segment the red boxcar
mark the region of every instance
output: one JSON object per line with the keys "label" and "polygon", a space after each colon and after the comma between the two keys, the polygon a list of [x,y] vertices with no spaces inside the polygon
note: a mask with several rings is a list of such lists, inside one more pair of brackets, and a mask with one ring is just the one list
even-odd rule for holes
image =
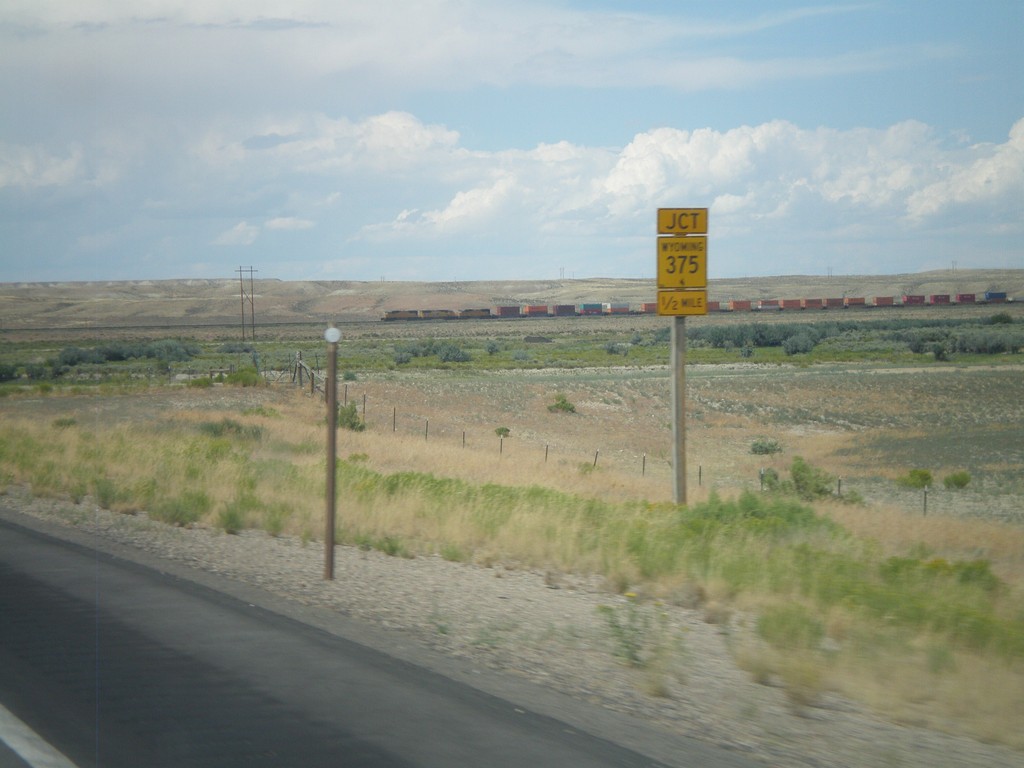
{"label": "red boxcar", "polygon": [[644,314],[657,314],[658,308],[657,302],[647,302],[641,304],[641,312]]}
{"label": "red boxcar", "polygon": [[945,305],[950,304],[950,295],[946,294],[933,294],[928,297],[928,303],[932,305]]}
{"label": "red boxcar", "polygon": [[570,316],[575,316],[576,312],[576,305],[563,305],[554,305],[552,308],[552,314],[559,317]]}
{"label": "red boxcar", "polygon": [[894,306],[894,298],[891,296],[877,296],[873,298],[873,303],[875,307],[890,307]]}
{"label": "red boxcar", "polygon": [[843,298],[825,298],[825,304],[826,308],[843,308],[845,305]]}
{"label": "red boxcar", "polygon": [[863,297],[846,297],[845,300],[845,307],[849,308],[854,307],[866,307],[866,299]]}
{"label": "red boxcar", "polygon": [[801,300],[803,309],[824,309],[825,305],[824,300],[819,298],[807,299],[806,298]]}
{"label": "red boxcar", "polygon": [[758,310],[777,310],[781,309],[780,303],[778,299],[763,299],[758,301]]}
{"label": "red boxcar", "polygon": [[523,308],[523,314],[529,317],[548,316],[548,310],[547,305],[528,305]]}
{"label": "red boxcar", "polygon": [[730,300],[728,304],[730,311],[750,311],[752,308],[752,302],[749,300]]}
{"label": "red boxcar", "polygon": [[958,304],[972,304],[976,303],[976,294],[972,293],[969,294],[965,293],[958,293],[955,297],[955,302]]}
{"label": "red boxcar", "polygon": [[905,306],[918,306],[926,304],[926,299],[925,295],[902,295],[902,304]]}
{"label": "red boxcar", "polygon": [[798,299],[782,299],[781,302],[781,309],[785,310],[796,309],[802,309],[803,305],[802,300]]}
{"label": "red boxcar", "polygon": [[495,308],[494,315],[501,318],[520,317],[521,313],[518,305],[514,306],[499,306]]}
{"label": "red boxcar", "polygon": [[[706,305],[708,312],[716,312],[721,311],[721,301],[708,301]],[[657,307],[655,303],[655,312]]]}

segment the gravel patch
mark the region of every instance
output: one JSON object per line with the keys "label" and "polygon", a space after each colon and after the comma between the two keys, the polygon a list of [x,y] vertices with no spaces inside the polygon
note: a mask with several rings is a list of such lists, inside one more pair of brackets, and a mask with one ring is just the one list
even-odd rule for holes
{"label": "gravel patch", "polygon": [[[458,664],[520,678],[614,712],[638,718],[674,734],[725,747],[771,766],[899,766],[909,768],[944,766],[1024,766],[1024,754],[931,730],[893,724],[838,696],[826,695],[807,705],[795,706],[779,686],[759,684],[736,666],[729,646],[744,618],[736,615],[729,623],[709,624],[703,610],[649,602],[610,593],[597,580],[569,575],[529,572],[498,565],[490,568],[449,562],[439,557],[398,558],[348,547],[336,547],[334,581],[323,580],[323,545],[249,530],[237,536],[205,528],[175,528],[149,519],[146,515],[118,515],[98,508],[87,499],[82,504],[35,498],[13,488],[4,499],[4,505],[30,516],[95,535],[162,561],[224,577],[302,606],[343,615],[434,651]],[[637,666],[626,662],[631,652],[641,661]]]}

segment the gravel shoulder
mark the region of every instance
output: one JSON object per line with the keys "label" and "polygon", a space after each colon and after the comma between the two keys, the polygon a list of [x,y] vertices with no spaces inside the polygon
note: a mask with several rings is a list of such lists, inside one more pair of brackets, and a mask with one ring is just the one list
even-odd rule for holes
{"label": "gravel shoulder", "polygon": [[[703,611],[676,606],[642,603],[605,591],[599,582],[578,577],[454,563],[435,557],[404,559],[347,547],[336,547],[334,581],[323,580],[323,546],[253,530],[235,536],[204,528],[175,528],[146,518],[109,513],[92,504],[33,498],[13,488],[0,499],[0,513],[7,518],[199,582],[425,666],[643,751],[669,764],[680,764],[681,750],[700,749],[700,745],[726,747],[739,758],[774,766],[899,766],[908,768],[944,766],[1024,766],[1024,754],[931,730],[887,722],[850,701],[828,694],[806,706],[795,706],[778,686],[758,684],[735,664],[729,646],[736,626],[707,623]],[[610,625],[609,614],[637,630],[643,665],[630,667],[620,658],[623,642]],[[702,765],[713,765],[710,752]]]}

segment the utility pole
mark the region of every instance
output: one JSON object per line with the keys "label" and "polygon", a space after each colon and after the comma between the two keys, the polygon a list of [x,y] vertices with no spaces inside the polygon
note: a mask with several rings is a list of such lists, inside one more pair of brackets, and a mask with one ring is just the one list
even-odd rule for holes
{"label": "utility pole", "polygon": [[[244,268],[240,266],[236,271],[239,275],[242,313],[242,341],[246,340],[246,306],[248,303],[250,318],[250,329],[252,341],[255,341],[255,321],[253,291],[254,282],[253,278],[253,274],[258,271],[251,266]],[[249,278],[249,286],[247,292],[243,273],[247,273]]]}
{"label": "utility pole", "polygon": [[324,580],[334,580],[334,565],[336,489],[337,395],[337,346],[342,333],[332,325],[326,329],[324,337],[328,344],[328,370],[325,385],[328,417],[325,533],[325,549]]}

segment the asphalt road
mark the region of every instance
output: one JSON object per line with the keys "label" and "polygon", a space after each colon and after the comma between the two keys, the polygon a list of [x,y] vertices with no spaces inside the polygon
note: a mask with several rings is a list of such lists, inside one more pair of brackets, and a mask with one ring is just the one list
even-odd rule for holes
{"label": "asphalt road", "polygon": [[[689,765],[730,767],[751,765],[735,754],[686,741],[665,763],[590,732],[334,633],[188,580],[84,546],[58,539],[0,518],[0,715],[4,708],[80,768],[195,767],[438,766],[528,767]],[[16,740],[5,737],[0,718],[0,768],[26,764],[15,753]],[[651,752],[666,754],[665,742]]]}

